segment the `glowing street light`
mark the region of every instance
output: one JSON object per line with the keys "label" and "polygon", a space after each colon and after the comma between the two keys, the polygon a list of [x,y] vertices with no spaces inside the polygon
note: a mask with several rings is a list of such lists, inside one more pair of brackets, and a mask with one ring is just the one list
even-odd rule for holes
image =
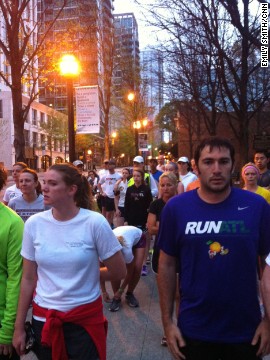
{"label": "glowing street light", "polygon": [[135,93],[131,92],[130,92],[127,97],[129,101],[134,101],[135,99]]}
{"label": "glowing street light", "polygon": [[61,59],[59,63],[60,74],[66,78],[67,82],[67,86],[68,120],[68,131],[69,153],[69,161],[71,162],[75,161],[75,139],[74,120],[74,116],[73,93],[73,79],[78,75],[80,71],[80,67],[78,62],[75,57],[76,56],[70,55],[64,55]]}

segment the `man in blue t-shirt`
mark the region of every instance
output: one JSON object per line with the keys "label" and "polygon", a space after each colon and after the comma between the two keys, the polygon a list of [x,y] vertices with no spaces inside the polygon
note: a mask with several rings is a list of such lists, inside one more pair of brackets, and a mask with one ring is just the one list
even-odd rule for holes
{"label": "man in blue t-shirt", "polygon": [[159,181],[159,179],[163,172],[162,172],[158,170],[157,171],[157,166],[158,164],[157,159],[153,158],[149,160],[150,173],[151,173],[156,182],[156,183],[158,187]]}
{"label": "man in blue t-shirt", "polygon": [[[201,184],[200,188],[180,195],[171,199],[163,210],[159,231],[158,244],[161,250],[159,265],[158,283],[163,324],[169,348],[175,359],[200,360],[256,360],[270,351],[270,321],[266,318],[262,320],[258,298],[257,269],[258,256],[263,260],[270,251],[270,207],[262,197],[230,186],[230,178],[234,163],[234,149],[229,141],[221,138],[215,137],[201,141],[194,155]],[[180,267],[180,308],[177,326],[173,323],[173,305],[174,301],[177,260]]]}

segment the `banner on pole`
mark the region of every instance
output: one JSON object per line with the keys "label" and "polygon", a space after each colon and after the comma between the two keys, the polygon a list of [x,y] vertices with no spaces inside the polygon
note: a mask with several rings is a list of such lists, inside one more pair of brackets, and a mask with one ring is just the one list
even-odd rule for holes
{"label": "banner on pole", "polygon": [[139,151],[148,151],[148,134],[146,133],[139,133],[138,136],[138,143]]}
{"label": "banner on pole", "polygon": [[100,112],[99,103],[98,86],[84,86],[75,88],[76,102],[76,127],[77,125],[76,132],[78,134],[91,134],[100,132]]}

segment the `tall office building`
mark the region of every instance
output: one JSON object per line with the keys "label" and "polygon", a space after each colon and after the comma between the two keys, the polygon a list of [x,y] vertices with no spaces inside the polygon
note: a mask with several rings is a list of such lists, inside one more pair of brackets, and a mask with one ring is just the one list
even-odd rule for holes
{"label": "tall office building", "polygon": [[[50,139],[40,125],[47,122],[51,115],[52,109],[39,103],[31,100],[31,95],[38,99],[38,85],[38,59],[33,54],[37,45],[38,28],[37,17],[37,0],[31,0],[27,2],[10,2],[14,8],[12,8],[13,14],[18,10],[18,18],[9,17],[10,9],[0,11],[0,39],[9,49],[11,41],[10,34],[8,39],[7,28],[7,23],[10,23],[16,37],[16,28],[19,23],[19,28],[18,35],[24,38],[19,45],[24,54],[23,61],[23,67],[29,59],[32,59],[23,73],[21,87],[23,108],[29,110],[25,120],[23,134],[25,142],[25,160],[29,167],[36,169],[45,169],[52,163],[64,161],[64,156],[63,145],[59,139]],[[12,95],[10,87],[6,85],[4,80],[0,78],[0,132],[1,136],[0,149],[0,164],[10,171],[15,161],[14,134],[14,129],[13,112],[14,108],[18,110],[18,104],[13,102]],[[12,84],[11,69],[10,63],[6,57],[4,51],[1,51],[0,58],[0,70],[10,84]],[[61,116],[64,120],[66,115],[58,114],[56,111],[54,115]],[[24,40],[26,40],[26,49],[23,49],[24,44]],[[49,143],[53,145],[51,148],[47,147]],[[20,14],[22,8],[25,10]]]}
{"label": "tall office building", "polygon": [[163,60],[162,53],[158,50],[144,50],[140,52],[141,74],[141,78],[145,88],[146,100],[147,106],[151,109],[152,121],[154,116],[158,113],[164,104],[164,77]]}
{"label": "tall office building", "polygon": [[126,92],[131,91],[137,91],[140,81],[140,53],[139,48],[138,27],[136,19],[133,13],[124,13],[122,14],[114,14],[115,42],[115,63],[113,76],[114,94],[117,99],[121,100]]}
{"label": "tall office building", "polygon": [[[58,73],[56,66],[63,54],[70,53],[77,57],[81,66],[81,73],[74,82],[74,86],[100,85],[101,92],[103,88],[102,84],[103,74],[106,69],[106,52],[104,52],[104,42],[108,41],[106,46],[110,46],[110,37],[106,38],[106,34],[109,34],[113,24],[112,10],[113,10],[112,0],[68,0],[67,4],[64,8],[51,30],[45,45],[49,50],[51,45],[54,51],[51,55],[52,64],[55,70],[51,72],[51,76],[46,75],[46,79],[40,85],[40,102],[48,105],[58,110],[62,111],[66,111],[66,85],[65,81]],[[45,31],[48,21],[54,18],[58,11],[60,2],[56,2],[51,0],[38,0],[38,14],[41,18],[44,25],[43,30]],[[41,59],[41,67],[47,68],[46,59]],[[39,36],[43,35],[42,31]]]}

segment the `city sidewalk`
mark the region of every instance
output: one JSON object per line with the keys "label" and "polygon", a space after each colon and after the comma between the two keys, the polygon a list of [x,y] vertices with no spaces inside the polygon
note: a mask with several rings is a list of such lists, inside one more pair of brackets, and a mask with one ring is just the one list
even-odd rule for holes
{"label": "city sidewalk", "polygon": [[[122,306],[118,312],[112,313],[108,310],[109,304],[104,303],[104,312],[109,324],[107,340],[107,360],[170,360],[172,359],[167,348],[160,345],[160,341],[163,334],[161,323],[157,289],[155,276],[152,272],[146,277],[141,277],[139,284],[134,293],[141,304],[139,308],[132,308],[127,305],[123,297]],[[29,353],[21,358],[25,360],[36,360],[34,353]],[[112,295],[110,284],[107,282],[107,291]]]}

